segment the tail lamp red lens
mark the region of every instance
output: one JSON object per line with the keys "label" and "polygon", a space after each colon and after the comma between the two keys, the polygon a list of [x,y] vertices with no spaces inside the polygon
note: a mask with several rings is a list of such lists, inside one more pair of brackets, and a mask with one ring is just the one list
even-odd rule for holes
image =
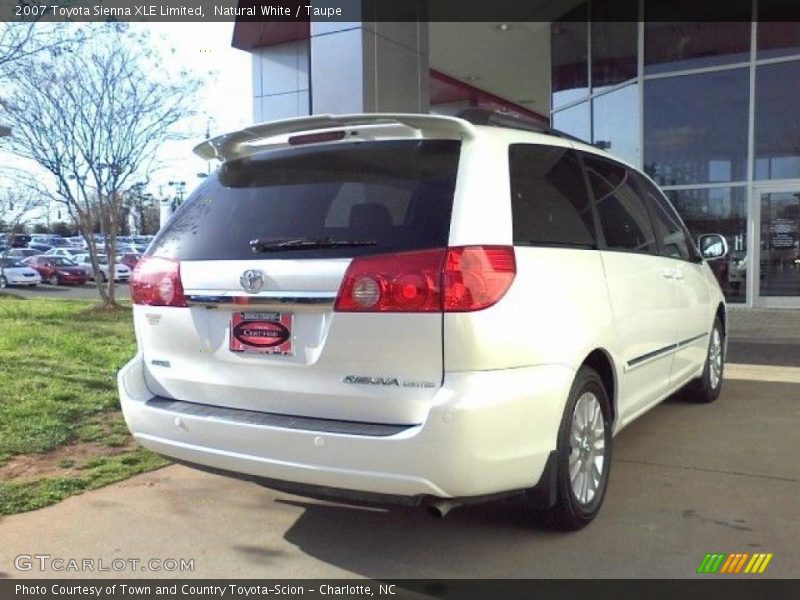
{"label": "tail lamp red lens", "polygon": [[335,310],[341,312],[461,312],[480,310],[498,302],[508,290],[515,276],[516,268],[513,247],[501,246],[469,246],[354,258],[347,270],[335,304]]}
{"label": "tail lamp red lens", "polygon": [[178,261],[159,257],[146,256],[139,260],[134,269],[131,282],[131,296],[134,304],[158,306],[186,307],[186,303],[180,275],[180,265]]}

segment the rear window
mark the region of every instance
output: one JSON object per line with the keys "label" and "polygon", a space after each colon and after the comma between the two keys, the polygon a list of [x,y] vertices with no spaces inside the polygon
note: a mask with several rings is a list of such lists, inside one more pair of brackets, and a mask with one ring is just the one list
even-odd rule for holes
{"label": "rear window", "polygon": [[[460,142],[448,140],[403,140],[330,145],[271,151],[224,164],[192,194],[153,243],[151,254],[183,260],[342,257],[447,246],[460,148]],[[299,238],[314,240],[329,238],[336,240],[374,241],[375,245],[253,253],[250,240],[282,240]]]}

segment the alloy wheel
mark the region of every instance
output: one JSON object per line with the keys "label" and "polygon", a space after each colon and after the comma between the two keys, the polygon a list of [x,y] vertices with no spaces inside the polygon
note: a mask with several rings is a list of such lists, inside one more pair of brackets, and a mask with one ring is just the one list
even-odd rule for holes
{"label": "alloy wheel", "polygon": [[605,423],[599,400],[593,392],[584,392],[576,402],[572,417],[570,436],[569,472],[572,490],[576,500],[583,505],[591,503],[601,487],[606,466],[605,455]]}

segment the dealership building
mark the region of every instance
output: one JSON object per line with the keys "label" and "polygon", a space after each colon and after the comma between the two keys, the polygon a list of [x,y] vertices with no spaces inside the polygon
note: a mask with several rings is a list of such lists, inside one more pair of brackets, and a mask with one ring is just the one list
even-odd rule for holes
{"label": "dealership building", "polygon": [[466,107],[490,107],[547,124],[603,148],[649,173],[668,195],[693,233],[723,233],[729,241],[729,257],[714,267],[729,301],[763,307],[800,307],[800,23],[770,20],[775,6],[787,4],[781,0],[728,0],[728,5],[749,20],[668,22],[653,17],[669,0],[586,0],[569,3],[569,11],[550,21],[464,22],[237,22],[232,45],[253,54],[253,121],[263,121],[310,114],[369,112],[413,112],[455,114]]}

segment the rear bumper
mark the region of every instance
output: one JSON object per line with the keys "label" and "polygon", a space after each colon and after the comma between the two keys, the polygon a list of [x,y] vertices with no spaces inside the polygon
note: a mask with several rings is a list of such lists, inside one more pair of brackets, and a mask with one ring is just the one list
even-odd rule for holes
{"label": "rear bumper", "polygon": [[147,388],[140,354],[119,372],[118,381],[124,417],[135,438],[147,448],[177,460],[213,470],[230,472],[272,487],[284,487],[268,481],[288,482],[292,488],[350,491],[350,497],[362,493],[406,498],[412,504],[422,497],[459,498],[489,495],[534,487],[540,479],[555,447],[558,427],[574,372],[566,367],[554,365],[504,370],[446,374],[444,384],[432,401],[425,421],[392,435],[375,436],[273,426],[246,419],[223,418],[211,411],[204,415],[169,410],[168,403],[147,403],[155,397]]}

